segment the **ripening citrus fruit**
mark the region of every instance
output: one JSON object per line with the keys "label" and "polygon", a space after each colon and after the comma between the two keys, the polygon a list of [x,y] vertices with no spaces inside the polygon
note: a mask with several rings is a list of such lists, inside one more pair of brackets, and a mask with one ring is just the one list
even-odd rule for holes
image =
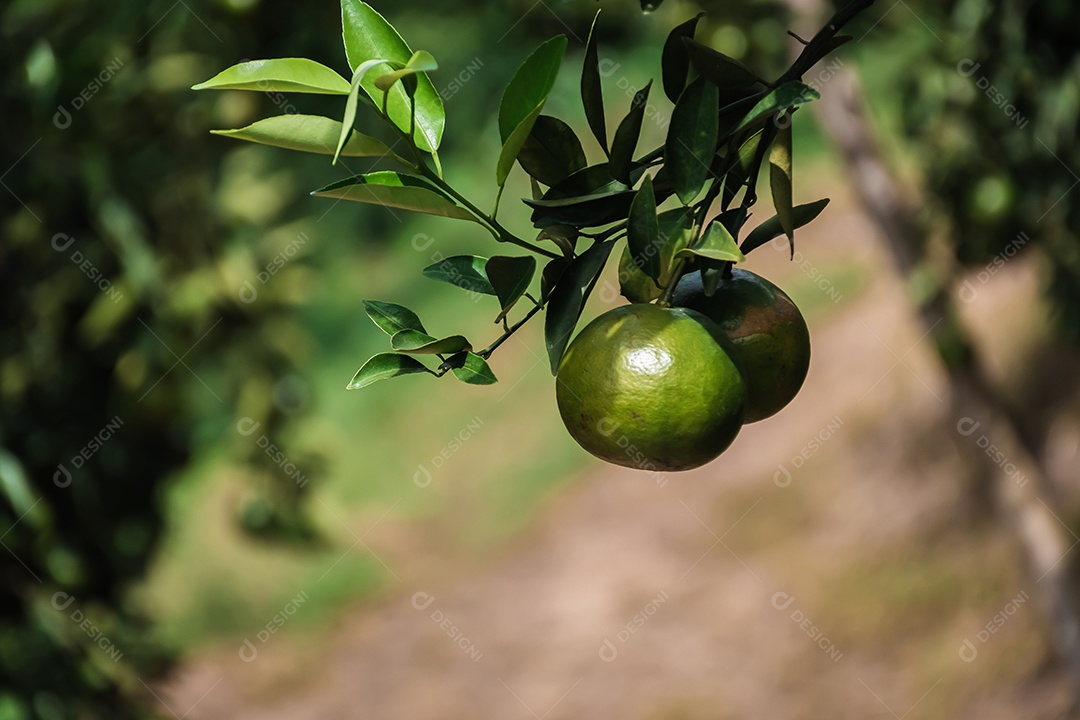
{"label": "ripening citrus fruit", "polygon": [[747,383],[748,399],[744,422],[754,422],[772,416],[789,403],[799,391],[808,371],[810,356],[810,342],[808,328],[798,308],[782,290],[767,280],[749,271],[733,269],[730,277],[723,279],[712,297],[705,296],[700,272],[689,273],[680,279],[673,296],[673,305],[697,310],[718,324],[733,346]]}
{"label": "ripening citrus fruit", "polygon": [[649,471],[682,470],[698,467],[716,458],[731,444],[741,428],[746,389],[742,376],[725,347],[727,341],[717,325],[693,310],[661,307],[649,304],[632,304],[609,311],[589,323],[571,343],[558,368],[556,396],[560,413],[569,432],[584,449],[607,462]]}

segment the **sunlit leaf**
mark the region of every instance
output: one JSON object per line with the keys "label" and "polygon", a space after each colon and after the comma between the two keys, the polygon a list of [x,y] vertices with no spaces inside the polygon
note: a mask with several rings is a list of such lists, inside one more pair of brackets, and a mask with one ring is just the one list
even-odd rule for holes
{"label": "sunlit leaf", "polygon": [[370,300],[364,300],[363,305],[368,316],[376,325],[388,335],[392,336],[401,331],[406,329],[427,333],[417,314],[405,307],[394,303]]}
{"label": "sunlit leaf", "polygon": [[636,265],[652,280],[656,280],[660,273],[660,235],[655,196],[651,177],[646,176],[630,207],[627,228],[628,247]]}
{"label": "sunlit leaf", "polygon": [[792,168],[792,133],[790,120],[786,125],[781,126],[777,131],[775,140],[770,152],[770,183],[773,202],[780,224],[788,238],[792,256],[794,252],[794,234]]}
{"label": "sunlit leaf", "polygon": [[382,59],[372,59],[360,64],[354,71],[343,115],[338,141],[332,162],[336,163],[347,139],[347,135],[353,128],[358,110],[359,96],[363,80],[367,75],[381,66],[386,66]]}
{"label": "sunlit leaf", "polygon": [[416,354],[448,354],[471,349],[471,345],[464,336],[458,335],[437,339],[425,333],[410,329],[404,329],[393,335],[391,339],[391,345],[395,351]]}
{"label": "sunlit leaf", "polygon": [[[263,144],[317,154],[332,155],[341,133],[342,123],[322,116],[289,114],[262,119],[244,128],[225,130],[211,130],[212,134]],[[360,157],[385,157],[402,161],[381,140],[353,131],[342,148],[342,155]]]}
{"label": "sunlit leaf", "polygon": [[213,89],[220,90],[228,89],[267,92],[292,92],[345,95],[349,93],[350,83],[334,70],[314,61],[304,58],[277,59],[248,61],[232,66],[207,81],[192,86],[193,90]]}
{"label": "sunlit leaf", "polygon": [[433,372],[414,358],[397,353],[381,353],[370,358],[357,372],[347,386],[347,389],[360,389],[379,381],[402,375]]}
{"label": "sunlit leaf", "polygon": [[740,262],[745,261],[745,256],[740,250],[736,241],[726,227],[720,222],[714,220],[709,225],[699,240],[690,247],[681,249],[675,254],[675,258],[697,256],[717,261]]}
{"label": "sunlit leaf", "polygon": [[486,360],[482,357],[472,352],[464,352],[449,358],[444,365],[451,368],[455,377],[465,383],[479,385],[488,385],[496,383],[497,379]]}
{"label": "sunlit leaf", "polygon": [[[359,0],[341,0],[344,45],[350,68],[354,70],[367,61],[379,58],[405,66],[413,56],[413,52],[392,26],[368,4]],[[426,73],[418,73],[415,97],[415,120],[414,141],[421,150],[430,152],[436,150],[440,144],[445,123],[445,113],[440,96]],[[392,123],[408,134],[412,115],[410,98],[402,84],[397,82],[387,93],[387,111]],[[382,63],[382,71],[367,73],[361,85],[377,107],[382,107],[384,94],[375,84],[376,78],[394,71],[390,65]]]}
{"label": "sunlit leaf", "polygon": [[498,118],[501,140],[503,144],[498,161],[496,174],[497,184],[503,185],[535,123],[554,85],[565,51],[567,40],[565,36],[559,35],[543,43],[524,61],[506,87],[501,99]]}
{"label": "sunlit leaf", "polygon": [[439,216],[475,221],[475,217],[467,210],[459,206],[434,185],[421,177],[392,171],[379,171],[345,179],[312,192],[314,196],[336,198],[402,209]]}
{"label": "sunlit leaf", "polygon": [[[377,88],[385,92],[395,83],[403,78],[423,72],[430,72],[438,69],[438,63],[432,55],[425,51],[415,51],[403,68],[402,68],[376,78],[374,83]],[[406,88],[407,94],[412,94]]]}

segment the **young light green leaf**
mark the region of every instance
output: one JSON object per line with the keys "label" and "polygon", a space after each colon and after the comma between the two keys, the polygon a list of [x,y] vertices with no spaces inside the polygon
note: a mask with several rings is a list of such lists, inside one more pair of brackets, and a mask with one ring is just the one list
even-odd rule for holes
{"label": "young light green leaf", "polygon": [[660,234],[655,195],[651,176],[647,174],[629,209],[627,232],[628,248],[635,265],[651,279],[657,280],[661,271],[660,254]]}
{"label": "young light green leaf", "polygon": [[633,99],[630,110],[618,127],[612,142],[609,163],[609,169],[615,179],[628,185],[631,183],[630,176],[633,154],[637,145],[652,83],[651,79],[642,90],[636,93]]}
{"label": "young light green leaf", "polygon": [[818,91],[798,81],[790,81],[775,88],[765,95],[744,117],[736,128],[736,132],[746,127],[759,118],[774,114],[778,111],[807,103],[820,98]]}
{"label": "young light green leaf", "polygon": [[391,337],[391,345],[395,351],[414,354],[449,354],[471,349],[471,345],[466,338],[460,335],[455,335],[440,339],[435,338],[425,333],[410,329],[403,329]]}
{"label": "young light green leaf", "polygon": [[572,261],[551,292],[545,318],[545,338],[552,375],[556,374],[560,362],[589,295],[594,287],[615,243],[610,241],[595,244]]}
{"label": "young light green leaf", "polygon": [[423,269],[422,274],[429,278],[449,283],[469,292],[492,295],[497,294],[489,281],[485,268],[488,258],[468,255],[459,255],[445,258]]}
{"label": "young light green leaf", "polygon": [[775,140],[770,152],[770,183],[773,202],[780,224],[788,238],[792,256],[794,252],[794,235],[792,167],[792,132],[790,120],[778,128]]}
{"label": "young light green leaf", "polygon": [[598,10],[592,23],[586,47],[580,86],[582,99],[587,122],[594,136],[607,156],[608,150],[605,115],[601,81],[599,73],[599,64],[596,31],[600,11]]}
{"label": "young light green leaf", "polygon": [[338,158],[347,139],[348,133],[352,130],[358,109],[359,95],[364,77],[380,66],[385,65],[384,59],[372,59],[360,64],[354,71],[340,129],[338,142],[334,154],[332,164],[336,164]]}
{"label": "young light green leaf", "polygon": [[418,360],[409,356],[396,353],[380,353],[369,359],[357,372],[347,386],[347,389],[359,389],[370,385],[376,382],[398,376],[417,373],[432,372]]}
{"label": "young light green leaf", "polygon": [[472,352],[468,352],[455,355],[447,360],[445,365],[451,368],[455,377],[465,383],[479,385],[489,385],[497,382],[497,378],[484,358]]}
{"label": "young light green leaf", "polygon": [[710,167],[716,148],[718,125],[718,90],[716,86],[699,77],[685,89],[674,109],[665,144],[665,165],[676,193],[684,205],[689,205],[699,193],[710,171]]}
{"label": "young light green leaf", "polygon": [[709,225],[698,241],[691,247],[682,249],[675,253],[675,258],[698,256],[718,261],[737,262],[743,262],[746,258],[740,250],[736,241],[728,230],[721,222],[714,220]]}
{"label": "young light green leaf", "polygon": [[[344,45],[350,67],[354,70],[370,59],[381,59],[406,65],[413,55],[410,48],[391,25],[368,4],[359,0],[341,0]],[[445,113],[440,96],[427,74],[421,72],[416,75],[414,143],[422,150],[433,153],[440,144],[445,124]],[[387,111],[392,123],[408,134],[412,119],[412,102],[402,84],[396,83],[387,92]],[[362,82],[362,87],[378,108],[382,108],[384,93],[375,84],[375,78],[395,70],[390,65],[383,63],[382,72],[367,73]]]}
{"label": "young light green leaf", "polygon": [[316,196],[342,199],[403,209],[428,214],[477,222],[476,218],[467,210],[459,206],[435,186],[422,177],[391,171],[379,171],[351,177],[310,193]]}
{"label": "young light green leaf", "polygon": [[[745,254],[767,243],[785,233],[778,217],[774,216],[763,222],[747,235],[741,246],[741,251]],[[794,229],[804,226],[814,220],[829,203],[829,198],[796,206],[792,209],[792,225]]]}
{"label": "young light green leaf", "polygon": [[761,80],[750,68],[739,61],[691,39],[686,39],[684,42],[692,65],[699,74],[721,90],[736,90],[750,88]]}
{"label": "young light green leaf", "polygon": [[[288,114],[260,120],[244,128],[225,130],[211,130],[212,134],[283,148],[318,154],[332,155],[341,133],[342,123],[322,116]],[[359,157],[385,157],[405,162],[390,150],[381,140],[353,131],[342,148],[341,155]]]}
{"label": "young light green leaf", "polygon": [[365,311],[370,319],[387,335],[392,336],[404,330],[411,330],[423,333],[427,333],[418,316],[414,312],[403,306],[393,303],[370,300],[364,300],[363,303]]}
{"label": "young light green leaf", "polygon": [[535,123],[554,85],[567,43],[566,36],[559,35],[543,43],[524,61],[506,87],[501,99],[498,119],[501,139],[503,146],[498,162],[496,175],[498,185],[503,185]]}
{"label": "young light green leaf", "polygon": [[399,80],[405,77],[419,73],[433,71],[438,69],[438,63],[430,53],[421,50],[414,53],[402,68],[378,77],[374,81],[375,86],[384,92],[388,90]]}
{"label": "young light green leaf", "polygon": [[518,160],[527,173],[533,178],[549,186],[553,186],[570,175],[586,166],[586,157],[580,141],[571,127],[561,120],[547,115],[539,115],[536,120],[518,155]]}
{"label": "young light green leaf", "polygon": [[349,93],[349,82],[335,71],[317,62],[304,58],[285,58],[279,59],[247,61],[230,67],[207,81],[192,86],[193,90],[213,89],[218,90],[232,89],[265,92],[293,92],[344,95]]}
{"label": "young light green leaf", "polygon": [[528,289],[535,272],[536,266],[535,258],[528,256],[519,257],[501,256],[493,256],[486,262],[485,269],[487,277],[501,304],[501,311],[494,322],[501,322],[507,313],[524,294]]}
{"label": "young light green leaf", "polygon": [[686,85],[690,67],[690,57],[684,42],[685,38],[693,38],[698,22],[706,14],[702,12],[693,18],[673,28],[669,34],[663,48],[661,61],[663,89],[666,95],[672,103],[677,103]]}

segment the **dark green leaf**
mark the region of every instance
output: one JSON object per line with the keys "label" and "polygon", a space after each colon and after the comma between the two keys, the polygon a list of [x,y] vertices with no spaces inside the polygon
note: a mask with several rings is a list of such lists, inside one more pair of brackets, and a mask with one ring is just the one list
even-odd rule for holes
{"label": "dark green leaf", "polygon": [[599,227],[626,217],[635,194],[632,189],[555,200],[523,201],[535,210],[530,218],[536,227],[544,227],[554,224],[563,224],[581,228],[588,227]]}
{"label": "dark green leaf", "polygon": [[769,116],[781,110],[807,103],[820,98],[820,94],[809,86],[797,81],[790,81],[779,86],[767,93],[744,117],[737,127],[736,131],[744,128],[759,118]]}
{"label": "dark green leaf", "polygon": [[718,127],[718,87],[699,77],[687,87],[674,108],[665,146],[665,165],[676,193],[684,205],[689,205],[699,193],[708,175],[716,146]]}
{"label": "dark green leaf", "polygon": [[[210,130],[214,134],[284,148],[319,154],[332,155],[341,133],[342,124],[329,118],[309,115],[289,114],[260,120],[244,128],[227,130]],[[347,156],[366,157],[385,157],[400,160],[383,142],[375,138],[352,131],[340,154]]]}
{"label": "dark green leaf", "polygon": [[565,36],[559,35],[541,44],[521,65],[505,89],[501,99],[498,117],[501,141],[503,145],[498,162],[496,176],[498,185],[503,185],[535,123],[549,94],[553,88],[565,51],[567,40]]}
{"label": "dark green leaf", "polygon": [[427,367],[414,358],[396,353],[381,353],[370,358],[357,372],[347,386],[347,389],[359,389],[385,379],[408,374],[431,372]]}
{"label": "dark green leaf", "polygon": [[853,39],[853,37],[848,35],[838,35],[830,38],[820,45],[815,47],[812,53],[808,56],[807,61],[804,67],[810,68],[826,56]]}
{"label": "dark green leaf", "polygon": [[630,176],[633,154],[636,148],[640,136],[641,128],[652,82],[651,79],[642,90],[636,93],[633,99],[630,110],[618,127],[612,143],[609,162],[609,170],[614,178],[628,185],[631,181]]}
{"label": "dark green leaf", "polygon": [[578,229],[568,225],[554,224],[544,228],[537,236],[537,241],[549,240],[555,243],[566,257],[571,257],[576,249],[576,244],[580,234]]}
{"label": "dark green leaf", "polygon": [[488,385],[496,383],[497,379],[490,367],[484,358],[472,352],[467,352],[455,355],[447,360],[446,366],[452,368],[453,374],[461,381],[469,384]]}
{"label": "dark green leaf", "polygon": [[585,168],[574,173],[550,188],[542,199],[548,201],[564,199],[596,194],[601,194],[631,189],[629,185],[613,179],[607,162]]}
{"label": "dark green leaf", "polygon": [[501,311],[495,321],[500,322],[506,314],[523,295],[527,291],[536,269],[536,263],[535,258],[528,256],[521,257],[493,256],[487,262],[485,266],[486,275],[501,304]]}
{"label": "dark green leaf", "polygon": [[440,339],[430,336],[425,333],[410,329],[403,329],[391,337],[391,345],[395,351],[416,354],[449,354],[471,349],[471,345],[466,338],[460,335],[455,335]]}
{"label": "dark green leaf", "polygon": [[407,329],[427,333],[418,316],[412,311],[398,304],[369,300],[364,300],[363,305],[368,316],[376,325],[388,335],[392,336],[401,331]]}
{"label": "dark green leaf", "polygon": [[571,127],[559,119],[546,115],[539,115],[518,156],[518,160],[530,176],[549,186],[553,186],[570,175],[586,166],[586,158],[580,141]]}
{"label": "dark green leaf", "polygon": [[[773,216],[761,224],[748,234],[741,246],[742,253],[746,254],[780,236],[785,232],[777,216]],[[829,203],[829,198],[797,206],[792,209],[793,228],[799,228],[814,220]]]}
{"label": "dark green leaf", "polygon": [[581,94],[587,122],[594,136],[607,156],[608,153],[605,113],[599,69],[598,51],[596,35],[597,24],[600,13],[599,9],[594,17],[587,42],[581,78]]}
{"label": "dark green leaf", "polygon": [[725,163],[723,195],[724,200],[723,207],[727,207],[741,188],[745,185],[754,173],[753,163],[758,154],[763,134],[763,129],[754,133],[741,144],[737,152],[731,154],[730,164]]}
{"label": "dark green leaf", "polygon": [[689,245],[693,223],[693,213],[690,208],[682,207],[660,213],[658,217],[659,239],[660,250],[659,255],[660,269],[657,282],[650,278],[638,267],[630,251],[628,242],[620,260],[619,276],[622,295],[632,302],[648,302],[661,296],[664,287],[670,283],[675,254]]}
{"label": "dark green leaf", "polygon": [[706,14],[701,12],[697,16],[677,26],[670,33],[662,50],[662,80],[665,93],[672,103],[677,103],[680,96],[685,88],[690,66],[690,58],[683,40],[694,36],[698,22]]}
{"label": "dark green leaf", "polygon": [[630,207],[627,228],[628,247],[635,263],[650,279],[655,280],[659,277],[661,266],[659,254],[661,249],[659,225],[657,214],[656,201],[651,177],[646,176]]}
{"label": "dark green leaf", "polygon": [[713,220],[698,241],[694,243],[692,247],[682,249],[675,253],[675,258],[699,256],[715,261],[742,262],[745,258],[734,238],[723,223]]}
{"label": "dark green leaf", "polygon": [[794,236],[792,168],[792,133],[790,121],[778,128],[775,140],[770,152],[770,183],[773,202],[781,226],[788,237],[792,256],[794,252]]}
{"label": "dark green leaf", "polygon": [[[402,68],[378,77],[374,81],[376,87],[385,92],[395,83],[403,78],[423,72],[430,72],[438,69],[438,63],[431,54],[425,51],[416,51]],[[411,92],[407,86],[405,91],[411,96],[415,91],[415,86]]]}
{"label": "dark green leaf", "polygon": [[757,75],[749,68],[739,61],[691,39],[684,40],[692,66],[703,77],[721,90],[745,89],[751,87],[760,81]]}
{"label": "dark green leaf", "polygon": [[[392,26],[367,3],[356,0],[341,0],[344,45],[349,64],[354,71],[366,61],[380,59],[406,65],[414,54]],[[445,114],[440,95],[425,72],[416,75],[414,141],[420,149],[431,152],[437,149],[441,141],[445,124]],[[412,105],[408,94],[401,83],[392,86],[387,94],[387,112],[392,122],[407,134],[411,125]],[[378,108],[383,106],[384,92],[375,85],[376,78],[395,70],[384,62],[380,69],[366,74],[360,84]]]}
{"label": "dark green leaf", "polygon": [[549,261],[545,266],[541,274],[541,297],[546,298],[550,295],[551,289],[555,287],[570,264],[570,260],[566,258],[556,258]]}
{"label": "dark green leaf", "polygon": [[581,315],[586,301],[594,286],[615,243],[606,242],[595,244],[573,260],[552,291],[545,318],[545,338],[552,375],[556,373],[566,347]]}
{"label": "dark green leaf", "polygon": [[468,255],[448,257],[423,269],[422,273],[429,278],[449,283],[470,292],[492,295],[496,292],[490,283],[485,270],[487,258]]}
{"label": "dark green leaf", "polygon": [[439,216],[475,221],[475,217],[467,210],[459,206],[435,186],[422,177],[391,171],[380,171],[348,178],[310,193],[315,196],[337,198],[404,209]]}
{"label": "dark green leaf", "polygon": [[306,58],[279,59],[247,61],[230,67],[209,80],[192,86],[193,90],[213,89],[222,90],[229,89],[265,92],[300,92],[304,93],[346,95],[349,91],[349,81],[330,68]]}

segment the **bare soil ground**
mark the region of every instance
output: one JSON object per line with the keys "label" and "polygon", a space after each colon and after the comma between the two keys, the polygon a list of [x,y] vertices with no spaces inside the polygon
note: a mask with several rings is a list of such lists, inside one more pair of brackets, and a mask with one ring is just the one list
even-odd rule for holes
{"label": "bare soil ground", "polygon": [[[332,632],[312,638],[284,632],[260,647],[256,661],[242,662],[235,643],[190,658],[158,693],[178,717],[242,720],[363,718],[372,720],[561,719],[603,717],[633,719],[822,718],[1066,718],[1067,686],[1049,655],[1035,581],[1024,577],[1015,547],[995,523],[965,510],[963,453],[969,451],[942,401],[949,389],[898,280],[892,277],[866,220],[842,200],[829,209],[830,221],[800,232],[800,247],[827,283],[842,263],[854,263],[868,275],[861,290],[810,314],[815,353],[806,386],[792,406],[768,421],[748,426],[725,456],[700,471],[658,478],[595,463],[587,474],[547,505],[524,536],[480,559],[448,556],[435,529],[404,526],[388,517],[363,540],[399,577],[382,599],[342,614]],[[811,271],[763,250],[749,265],[783,284],[808,283]],[[1004,295],[1029,286],[1030,273],[1019,265],[996,281]],[[984,314],[997,312],[994,298],[987,296]]]}

